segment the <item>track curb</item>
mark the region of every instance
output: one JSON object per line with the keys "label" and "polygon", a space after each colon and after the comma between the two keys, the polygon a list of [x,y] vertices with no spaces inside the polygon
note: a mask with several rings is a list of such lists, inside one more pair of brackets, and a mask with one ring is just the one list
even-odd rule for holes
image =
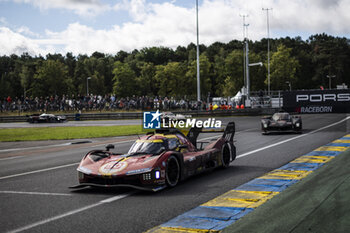
{"label": "track curb", "polygon": [[220,232],[233,224],[237,221],[289,187],[303,179],[325,164],[333,160],[334,158],[350,148],[350,133],[340,138],[318,148],[292,161],[281,167],[271,171],[217,197],[191,210],[147,231],[147,233],[169,232]]}

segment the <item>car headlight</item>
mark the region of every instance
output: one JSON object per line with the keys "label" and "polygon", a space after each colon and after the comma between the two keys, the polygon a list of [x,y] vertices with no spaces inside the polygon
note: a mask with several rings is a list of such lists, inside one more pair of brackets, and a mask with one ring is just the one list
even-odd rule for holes
{"label": "car headlight", "polygon": [[300,127],[300,123],[296,123],[296,127]]}
{"label": "car headlight", "polygon": [[267,128],[269,126],[265,123],[263,124],[264,128]]}
{"label": "car headlight", "polygon": [[151,173],[144,173],[143,176],[143,180],[151,180],[152,178]]}
{"label": "car headlight", "polygon": [[151,172],[145,173],[143,173],[142,176],[143,180],[148,181],[146,180],[151,180],[156,179],[156,180],[160,179],[161,174],[160,171],[161,170],[156,170]]}
{"label": "car headlight", "polygon": [[155,172],[155,178],[158,179],[160,178],[160,171],[158,170],[156,171]]}

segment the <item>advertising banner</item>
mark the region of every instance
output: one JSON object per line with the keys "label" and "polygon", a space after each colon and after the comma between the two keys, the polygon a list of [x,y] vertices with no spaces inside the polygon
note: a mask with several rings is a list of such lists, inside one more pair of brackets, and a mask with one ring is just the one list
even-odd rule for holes
{"label": "advertising banner", "polygon": [[306,113],[350,113],[350,89],[340,90],[335,89],[333,90],[314,90],[292,91],[287,91],[283,92],[283,109],[289,112]]}

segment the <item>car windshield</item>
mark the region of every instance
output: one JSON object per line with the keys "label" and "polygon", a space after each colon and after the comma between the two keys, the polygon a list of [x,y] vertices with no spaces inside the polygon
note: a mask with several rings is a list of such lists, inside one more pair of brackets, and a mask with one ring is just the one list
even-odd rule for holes
{"label": "car windshield", "polygon": [[149,140],[137,140],[131,147],[128,152],[129,155],[146,154],[159,154],[163,151],[165,150],[164,143],[163,145],[163,140],[153,140],[155,141]]}
{"label": "car windshield", "polygon": [[290,116],[288,113],[275,113],[272,118],[274,118],[272,119],[276,121],[283,120],[289,120]]}

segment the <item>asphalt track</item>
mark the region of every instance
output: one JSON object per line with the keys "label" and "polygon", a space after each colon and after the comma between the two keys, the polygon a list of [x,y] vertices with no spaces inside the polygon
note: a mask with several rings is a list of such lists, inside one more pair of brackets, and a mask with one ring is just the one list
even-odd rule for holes
{"label": "asphalt track", "polygon": [[[115,189],[111,190],[97,189],[84,189],[72,193],[67,187],[77,183],[76,170],[77,164],[85,153],[91,149],[103,147],[107,143],[114,143],[117,151],[126,152],[135,137],[124,137],[100,139],[93,139],[91,143],[71,144],[66,141],[32,143],[0,143],[0,209],[1,213],[0,224],[0,232],[142,232],[161,224],[222,194],[251,180],[285,164],[298,157],[343,136],[350,131],[350,120],[342,121],[348,116],[344,114],[326,114],[322,115],[303,115],[303,134],[282,134],[260,135],[260,117],[247,117],[221,118],[225,121],[235,120],[237,132],[235,138],[239,158],[233,162],[228,169],[220,169],[191,178],[181,183],[175,188],[167,189],[157,193],[151,193],[126,189]],[[213,137],[212,133],[203,137]]]}

